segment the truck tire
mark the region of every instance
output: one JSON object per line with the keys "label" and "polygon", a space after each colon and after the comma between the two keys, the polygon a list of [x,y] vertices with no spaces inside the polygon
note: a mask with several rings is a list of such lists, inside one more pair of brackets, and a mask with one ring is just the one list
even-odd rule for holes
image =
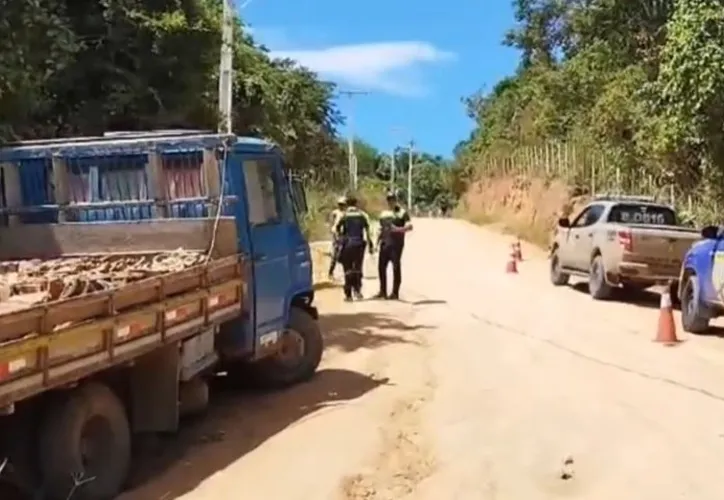
{"label": "truck tire", "polygon": [[105,385],[98,383],[90,383],[76,389],[49,409],[41,426],[39,438],[39,460],[42,482],[50,499],[63,500],[70,498],[74,500],[111,500],[120,493],[128,474],[131,454],[131,434],[128,419],[123,405],[116,395]]}
{"label": "truck tire", "polygon": [[551,283],[555,286],[564,286],[568,284],[570,278],[569,274],[562,271],[557,249],[555,249],[550,257],[550,277]]}
{"label": "truck tire", "polygon": [[319,324],[309,313],[298,307],[291,307],[289,324],[283,336],[283,342],[288,344],[276,355],[262,360],[249,366],[255,385],[267,389],[281,389],[309,379],[313,376],[321,360],[324,346]]}
{"label": "truck tire", "polygon": [[684,330],[689,333],[699,334],[704,333],[708,330],[710,318],[706,311],[703,307],[699,298],[699,286],[697,276],[693,274],[687,277],[681,298],[681,306],[682,326]]}
{"label": "truck tire", "polygon": [[669,292],[672,303],[673,308],[678,308],[679,310],[681,306],[681,302],[678,291],[679,289],[679,283],[676,281],[674,281],[669,284]]}
{"label": "truck tire", "polygon": [[589,293],[594,300],[609,300],[613,294],[613,288],[605,281],[605,270],[602,258],[600,255],[596,255],[592,260],[589,272]]}

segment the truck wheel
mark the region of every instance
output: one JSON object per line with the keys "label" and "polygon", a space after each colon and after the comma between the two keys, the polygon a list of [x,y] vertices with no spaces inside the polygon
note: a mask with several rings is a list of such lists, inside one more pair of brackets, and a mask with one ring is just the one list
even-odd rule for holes
{"label": "truck wheel", "polygon": [[119,494],[128,475],[131,452],[131,436],[128,419],[123,405],[109,388],[99,383],[90,383],[75,390],[67,397],[48,410],[40,431],[39,448],[39,458],[41,477],[49,497],[54,500],[64,500],[71,497],[75,500],[110,500]]}
{"label": "truck wheel", "polygon": [[253,373],[253,378],[257,385],[270,389],[280,389],[310,379],[314,374],[321,360],[323,349],[323,340],[318,322],[304,310],[293,306],[290,311],[289,325],[281,340],[285,344],[279,353],[249,366]]}
{"label": "truck wheel", "polygon": [[596,300],[608,300],[613,295],[613,288],[605,281],[605,270],[601,256],[598,255],[593,258],[589,272],[589,294]]}
{"label": "truck wheel", "polygon": [[684,331],[696,334],[704,333],[708,330],[710,319],[700,301],[698,281],[696,275],[690,275],[687,280],[680,298],[681,304],[682,324]]}
{"label": "truck wheel", "polygon": [[552,254],[550,258],[550,280],[554,286],[564,286],[568,284],[570,278],[569,274],[562,271],[561,266],[560,260],[558,256],[558,250],[556,249]]}

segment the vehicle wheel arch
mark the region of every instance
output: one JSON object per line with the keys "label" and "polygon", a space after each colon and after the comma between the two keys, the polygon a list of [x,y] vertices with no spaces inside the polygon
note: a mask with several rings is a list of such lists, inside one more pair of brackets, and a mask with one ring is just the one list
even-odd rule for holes
{"label": "vehicle wheel arch", "polygon": [[693,276],[697,275],[696,271],[692,267],[686,266],[681,274],[681,278],[678,284],[678,291],[677,296],[681,297],[684,291],[687,281]]}
{"label": "vehicle wheel arch", "polygon": [[589,262],[592,262],[596,257],[601,256],[602,256],[602,253],[599,247],[594,247],[591,253],[590,257]]}
{"label": "vehicle wheel arch", "polygon": [[317,308],[313,305],[315,296],[314,290],[310,290],[295,294],[289,302],[289,309],[296,307],[306,312],[316,320],[320,317]]}
{"label": "vehicle wheel arch", "polygon": [[[701,301],[699,296],[701,283],[699,281],[697,273],[692,269],[687,269],[689,271],[681,281],[681,305],[682,315],[681,320],[684,331],[690,333],[699,334],[704,333],[708,330],[710,319],[714,316],[709,308]],[[693,297],[688,294],[693,294]]]}

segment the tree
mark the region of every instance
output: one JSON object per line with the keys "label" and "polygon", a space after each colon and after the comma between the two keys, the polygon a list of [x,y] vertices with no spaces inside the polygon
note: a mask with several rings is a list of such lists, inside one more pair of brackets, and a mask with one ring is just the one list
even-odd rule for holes
{"label": "tree", "polygon": [[[0,60],[3,70],[0,80],[0,141],[40,137],[59,137],[73,135],[96,135],[111,130],[142,130],[162,128],[216,129],[218,121],[216,106],[222,6],[221,0],[36,0],[29,2],[3,1],[3,16],[0,22]],[[289,61],[275,61],[245,33],[239,21],[235,45],[234,128],[238,134],[270,138],[282,146],[289,163],[302,172],[315,171],[324,177],[337,167],[336,127],[342,121],[332,101],[333,86],[319,80],[315,74]]]}
{"label": "tree", "polygon": [[632,179],[644,172],[656,182],[670,182],[671,174],[681,188],[703,191],[724,202],[724,139],[721,124],[724,119],[724,11],[718,0],[512,0],[517,22],[502,42],[521,50],[521,63],[515,74],[503,79],[488,92],[478,92],[466,100],[466,112],[478,123],[473,135],[456,149],[456,177],[460,181],[468,180],[472,165],[485,155],[511,152],[522,146],[540,145],[546,142],[574,142],[605,157],[624,175]]}

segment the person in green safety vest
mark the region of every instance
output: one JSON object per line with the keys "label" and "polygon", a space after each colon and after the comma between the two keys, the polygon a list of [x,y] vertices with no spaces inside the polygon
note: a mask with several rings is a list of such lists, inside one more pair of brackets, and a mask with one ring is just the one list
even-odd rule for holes
{"label": "person in green safety vest", "polygon": [[335,231],[340,242],[340,251],[339,260],[344,270],[344,293],[346,301],[351,301],[353,296],[358,299],[362,299],[362,270],[365,248],[369,248],[371,254],[374,250],[371,239],[369,219],[367,214],[357,207],[357,199],[352,195],[347,195],[347,208],[335,227]]}
{"label": "person in green safety vest", "polygon": [[[402,278],[401,267],[401,259],[404,247],[406,233],[414,229],[407,211],[398,204],[398,197],[396,192],[388,192],[386,199],[389,207],[380,214],[380,230],[378,238],[379,255],[378,260],[378,269],[380,289],[376,297],[382,299],[398,300]],[[391,294],[387,295],[387,268],[391,262],[393,269],[393,282]]]}

